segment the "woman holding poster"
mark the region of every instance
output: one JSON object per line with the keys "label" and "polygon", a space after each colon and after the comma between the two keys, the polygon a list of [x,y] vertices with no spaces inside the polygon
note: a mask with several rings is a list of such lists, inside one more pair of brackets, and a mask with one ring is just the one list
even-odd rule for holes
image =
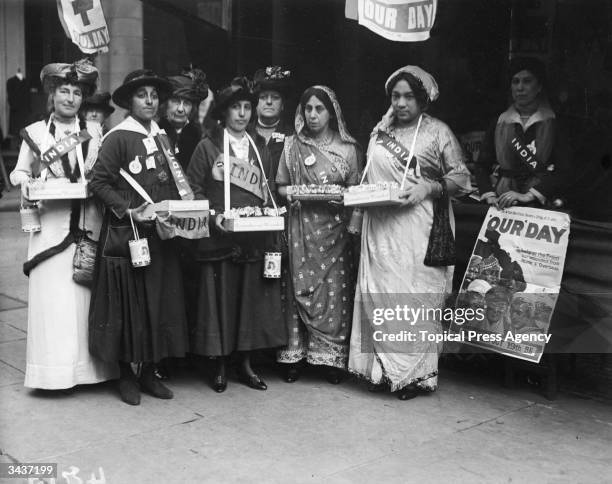
{"label": "woman holding poster", "polygon": [[[404,178],[408,187],[401,195],[402,205],[367,208],[364,216],[361,244],[361,256],[355,301],[348,370],[371,381],[373,390],[387,386],[403,400],[416,397],[418,390],[434,391],[437,387],[438,353],[441,346],[434,339],[440,332],[440,315],[446,294],[450,292],[453,272],[453,266],[431,267],[424,264],[433,222],[433,201],[442,194],[443,180],[449,194],[470,191],[469,173],[464,163],[464,156],[459,143],[447,125],[424,113],[429,103],[438,97],[438,88],[433,76],[416,66],[406,66],[393,73],[386,82],[385,89],[393,107],[371,138],[368,150],[367,183],[394,182],[400,184]],[[410,170],[406,169],[406,159],[397,157],[380,139],[394,138],[396,145],[411,146]]]}

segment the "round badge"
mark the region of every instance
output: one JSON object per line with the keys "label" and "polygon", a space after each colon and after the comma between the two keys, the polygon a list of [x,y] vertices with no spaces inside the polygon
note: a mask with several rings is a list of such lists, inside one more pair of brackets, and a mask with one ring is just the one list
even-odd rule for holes
{"label": "round badge", "polygon": [[136,158],[130,162],[128,166],[129,169],[131,173],[136,174],[140,173],[142,170],[142,166],[141,164],[137,158]]}
{"label": "round badge", "polygon": [[314,165],[316,161],[316,156],[315,158],[314,154],[310,154],[309,156],[305,158],[304,162],[306,166],[310,166]]}

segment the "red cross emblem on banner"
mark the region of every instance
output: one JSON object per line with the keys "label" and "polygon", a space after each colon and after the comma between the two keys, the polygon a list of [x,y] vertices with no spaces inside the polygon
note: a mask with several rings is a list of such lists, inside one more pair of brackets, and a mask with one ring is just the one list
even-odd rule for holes
{"label": "red cross emblem on banner", "polygon": [[71,2],[73,10],[74,15],[81,15],[82,20],[84,26],[88,26],[91,23],[87,15],[88,11],[93,9],[93,0],[75,0]]}

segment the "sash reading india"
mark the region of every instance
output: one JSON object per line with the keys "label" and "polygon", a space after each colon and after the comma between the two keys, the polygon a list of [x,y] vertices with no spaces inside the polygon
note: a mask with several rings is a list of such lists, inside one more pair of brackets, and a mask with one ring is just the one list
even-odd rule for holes
{"label": "sash reading india", "polygon": [[461,285],[457,301],[457,309],[471,310],[477,317],[466,318],[460,322],[456,318],[451,327],[454,332],[461,333],[461,341],[471,345],[533,362],[539,362],[546,344],[550,341],[549,326],[559,292],[570,231],[570,219],[567,214],[534,208],[513,208],[502,211],[491,207],[482,226]]}
{"label": "sash reading india", "polygon": [[385,38],[394,41],[423,41],[428,39],[435,20],[438,0],[358,0],[358,23]]}
{"label": "sash reading india", "polygon": [[99,52],[107,52],[110,39],[109,33],[102,8],[101,4],[101,0],[57,0],[57,4],[58,14],[66,35],[78,46],[81,51],[87,54],[93,54]]}

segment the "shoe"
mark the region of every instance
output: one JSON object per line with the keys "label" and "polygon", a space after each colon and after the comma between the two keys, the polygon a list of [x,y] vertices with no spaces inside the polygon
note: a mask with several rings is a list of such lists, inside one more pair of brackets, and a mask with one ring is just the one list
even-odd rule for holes
{"label": "shoe", "polygon": [[342,379],[340,371],[334,368],[331,368],[326,371],[326,378],[329,383],[336,385],[340,383]]}
{"label": "shoe", "polygon": [[372,393],[379,393],[383,392],[387,389],[387,385],[384,383],[377,383],[379,384],[373,383],[369,383],[368,386],[368,391]]}
{"label": "shoe", "polygon": [[288,364],[287,367],[285,374],[285,380],[287,383],[291,383],[295,382],[299,379],[300,375],[300,372],[296,364]]}
{"label": "shoe", "polygon": [[239,376],[239,381],[245,384],[251,388],[258,390],[267,390],[267,385],[259,376],[255,374],[250,376],[240,371]]}
{"label": "shoe", "polygon": [[220,393],[224,392],[226,390],[227,386],[227,380],[225,376],[223,375],[216,375],[214,379],[213,384],[212,386],[215,392]]}
{"label": "shoe", "polygon": [[139,405],[141,399],[140,388],[138,382],[135,378],[121,378],[119,381],[119,390],[120,396],[122,401],[130,405]]}
{"label": "shoe", "polygon": [[142,374],[140,378],[140,383],[143,390],[144,391],[157,398],[164,399],[173,399],[173,392],[164,385],[155,374],[155,369],[154,365],[149,367],[143,367]]}
{"label": "shoe", "polygon": [[417,388],[410,386],[403,388],[397,392],[397,398],[400,400],[404,401],[412,399],[418,396],[419,392],[418,392]]}

